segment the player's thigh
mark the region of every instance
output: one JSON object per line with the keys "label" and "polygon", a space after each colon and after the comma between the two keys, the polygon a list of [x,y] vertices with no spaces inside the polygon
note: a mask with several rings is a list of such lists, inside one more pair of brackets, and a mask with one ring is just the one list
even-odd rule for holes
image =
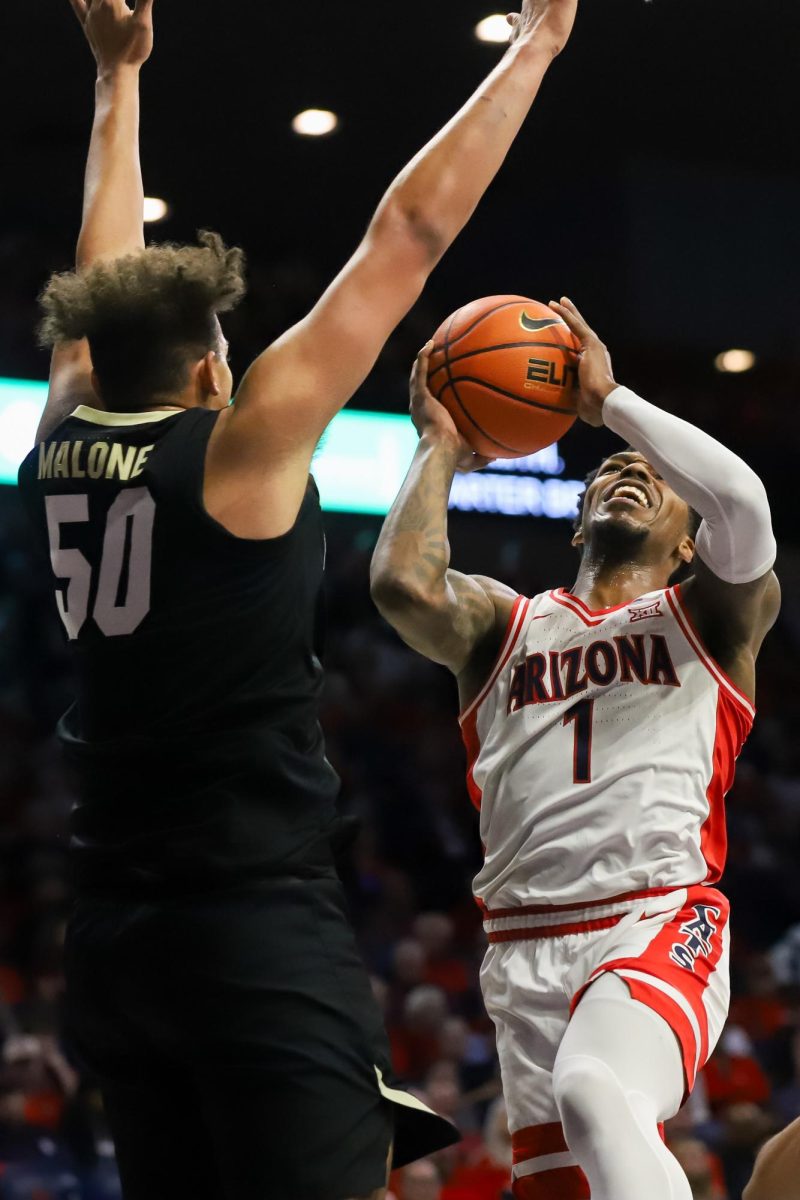
{"label": "player's thigh", "polygon": [[684,1094],[685,1082],[681,1047],[673,1031],[662,1016],[631,996],[623,979],[606,972],[595,981],[580,1001],[559,1047],[554,1070],[557,1081],[569,1061],[600,1060],[611,1072],[627,1095],[641,1097],[649,1101],[658,1122],[668,1119],[678,1111]]}
{"label": "player's thigh", "polygon": [[224,1194],[214,1155],[212,1138],[205,1124],[199,1102],[187,1078],[175,1077],[135,1083],[104,1082],[102,1086],[104,1105],[114,1141],[125,1200],[175,1200],[179,1197],[190,1197],[194,1200],[217,1200]]}

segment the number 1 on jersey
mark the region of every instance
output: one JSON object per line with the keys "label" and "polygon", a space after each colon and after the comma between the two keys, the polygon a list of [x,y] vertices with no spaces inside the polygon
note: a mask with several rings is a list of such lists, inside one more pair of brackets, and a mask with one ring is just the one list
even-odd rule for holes
{"label": "number 1 on jersey", "polygon": [[575,784],[591,783],[592,727],[594,700],[585,699],[575,704],[565,715],[563,719],[563,725],[567,726],[570,722],[575,722],[573,761],[573,780]]}

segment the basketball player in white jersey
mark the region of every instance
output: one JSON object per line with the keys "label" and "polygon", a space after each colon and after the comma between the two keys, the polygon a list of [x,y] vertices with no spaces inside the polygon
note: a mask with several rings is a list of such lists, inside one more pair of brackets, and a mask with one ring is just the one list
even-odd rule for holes
{"label": "basketball player in white jersey", "polygon": [[[464,576],[448,568],[447,503],[454,472],[481,465],[426,385],[428,347],[417,360],[411,410],[421,440],[412,467],[381,534],[373,564],[373,598],[407,643],[458,677],[470,796],[478,809],[486,861],[474,884],[490,943],[480,978],[495,1027],[514,1150],[514,1196],[529,1200],[691,1200],[690,1184],[660,1137],[659,1124],[677,1112],[721,1032],[728,1008],[728,903],[716,887],[725,859],[724,797],[754,717],[756,655],[779,610],[779,588],[772,570],[776,550],[765,487],[741,460],[703,432],[616,385],[606,349],[569,301],[551,305],[581,341],[579,416],[591,425],[608,427],[625,441],[589,480],[574,541],[583,555],[576,584],[527,599],[492,579]],[[669,582],[691,562],[692,576],[679,586]]]}

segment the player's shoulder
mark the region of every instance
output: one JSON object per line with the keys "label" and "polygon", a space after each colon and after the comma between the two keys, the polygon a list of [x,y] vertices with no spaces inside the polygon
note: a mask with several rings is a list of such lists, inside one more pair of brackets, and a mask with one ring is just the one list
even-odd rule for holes
{"label": "player's shoulder", "polygon": [[519,592],[511,586],[491,577],[480,575],[472,575],[472,579],[479,585],[496,604],[507,604],[511,607],[519,597]]}

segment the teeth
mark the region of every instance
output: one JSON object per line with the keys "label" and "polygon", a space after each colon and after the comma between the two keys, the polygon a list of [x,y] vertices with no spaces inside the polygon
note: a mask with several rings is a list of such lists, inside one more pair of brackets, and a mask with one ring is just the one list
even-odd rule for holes
{"label": "teeth", "polygon": [[632,499],[643,507],[649,508],[649,501],[647,495],[642,489],[630,484],[624,484],[617,487],[612,494],[612,498],[621,497]]}

